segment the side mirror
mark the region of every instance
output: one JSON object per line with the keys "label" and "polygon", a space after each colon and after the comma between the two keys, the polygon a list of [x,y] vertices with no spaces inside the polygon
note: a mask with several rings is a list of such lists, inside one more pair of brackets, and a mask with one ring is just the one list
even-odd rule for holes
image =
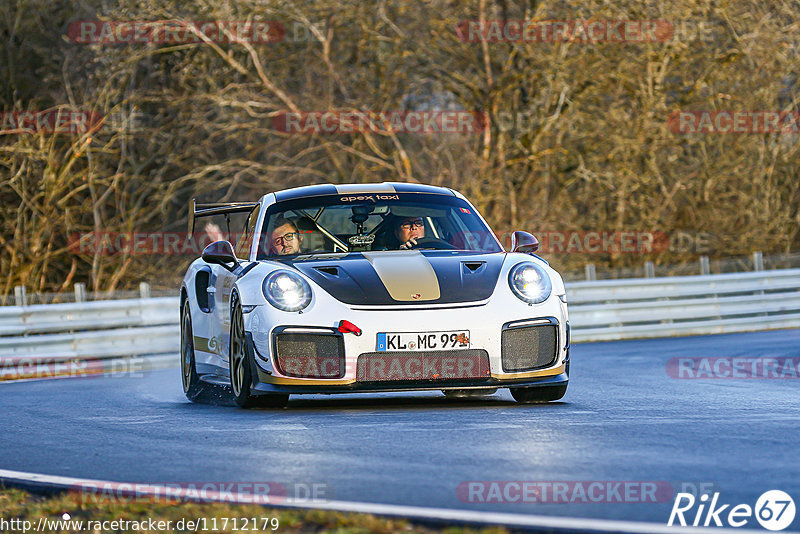
{"label": "side mirror", "polygon": [[511,242],[511,252],[530,253],[536,252],[539,248],[539,240],[533,235],[523,231],[516,231],[512,233]]}
{"label": "side mirror", "polygon": [[233,269],[226,264],[232,263],[238,266],[238,262],[234,254],[233,247],[229,241],[217,241],[208,245],[202,252],[202,259],[208,263],[221,265],[227,269],[232,271]]}

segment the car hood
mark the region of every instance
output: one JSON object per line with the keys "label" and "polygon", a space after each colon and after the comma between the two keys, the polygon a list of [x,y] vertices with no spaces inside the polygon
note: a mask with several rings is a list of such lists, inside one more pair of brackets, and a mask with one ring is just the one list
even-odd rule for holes
{"label": "car hood", "polygon": [[454,251],[400,251],[361,252],[338,255],[304,255],[281,261],[287,265],[295,268],[311,279],[336,299],[349,305],[434,304],[461,303],[485,300],[493,294],[506,253],[481,253]]}

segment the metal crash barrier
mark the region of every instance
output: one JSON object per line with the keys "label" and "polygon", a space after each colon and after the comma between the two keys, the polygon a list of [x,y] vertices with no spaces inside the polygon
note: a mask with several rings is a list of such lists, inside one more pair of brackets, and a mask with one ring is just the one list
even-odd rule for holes
{"label": "metal crash barrier", "polygon": [[[571,331],[573,341],[596,341],[727,333],[800,327],[800,269],[662,278],[646,278],[574,282],[567,284]],[[118,359],[132,356],[148,360],[179,363],[176,355],[179,350],[179,297],[148,298],[143,298],[68,303],[6,306],[0,307],[0,361],[13,364],[0,366],[0,378],[13,372],[14,362],[69,362]]]}

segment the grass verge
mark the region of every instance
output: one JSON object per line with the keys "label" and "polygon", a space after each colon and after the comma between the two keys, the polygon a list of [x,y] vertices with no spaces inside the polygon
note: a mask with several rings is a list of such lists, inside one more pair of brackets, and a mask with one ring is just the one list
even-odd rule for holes
{"label": "grass verge", "polygon": [[460,526],[452,527],[416,523],[406,519],[388,518],[367,514],[347,513],[332,511],[271,508],[258,505],[237,505],[221,503],[131,501],[121,502],[96,499],[87,500],[76,494],[64,493],[46,496],[36,495],[16,488],[0,488],[0,532],[35,532],[56,533],[91,532],[95,533],[118,532],[240,532],[385,533],[403,532],[414,533],[426,533],[441,532],[453,534],[461,533],[506,534],[508,530],[501,527],[473,528]]}

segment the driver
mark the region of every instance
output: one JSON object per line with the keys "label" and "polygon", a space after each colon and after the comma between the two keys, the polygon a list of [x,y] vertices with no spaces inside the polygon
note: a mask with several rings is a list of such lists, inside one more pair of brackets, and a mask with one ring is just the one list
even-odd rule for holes
{"label": "driver", "polygon": [[399,217],[394,223],[394,235],[401,244],[399,248],[404,250],[409,249],[418,244],[418,240],[425,238],[425,228],[423,219],[420,217]]}
{"label": "driver", "polygon": [[271,254],[286,255],[300,253],[302,244],[303,236],[299,233],[295,224],[291,221],[283,216],[279,216],[275,223],[275,227],[270,236],[270,248]]}

